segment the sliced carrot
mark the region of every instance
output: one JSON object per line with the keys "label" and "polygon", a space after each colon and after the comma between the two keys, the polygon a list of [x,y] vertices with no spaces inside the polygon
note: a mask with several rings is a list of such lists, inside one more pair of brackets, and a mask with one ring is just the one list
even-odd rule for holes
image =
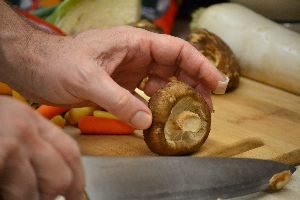
{"label": "sliced carrot", "polygon": [[59,115],[69,110],[70,109],[60,107],[44,105],[41,105],[37,110],[41,115],[49,119],[51,119],[57,115]]}
{"label": "sliced carrot", "polygon": [[80,108],[74,108],[70,109],[66,115],[65,116],[66,120],[72,125],[76,125],[81,118],[85,116],[89,116],[93,114],[93,111],[96,109],[93,107],[82,107]]}
{"label": "sliced carrot", "polygon": [[79,122],[78,126],[82,133],[85,134],[116,134],[120,135],[129,134],[133,133],[134,129],[134,128],[124,122],[120,121],[120,120],[104,118],[91,116],[85,116],[79,120]]}
{"label": "sliced carrot", "polygon": [[6,95],[11,95],[12,94],[12,90],[7,84],[0,82],[0,96],[1,94]]}

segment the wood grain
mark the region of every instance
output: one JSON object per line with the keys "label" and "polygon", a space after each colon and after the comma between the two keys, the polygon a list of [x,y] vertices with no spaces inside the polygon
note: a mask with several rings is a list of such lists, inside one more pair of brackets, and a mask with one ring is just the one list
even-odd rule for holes
{"label": "wood grain", "polygon": [[291,165],[292,166],[296,166],[300,165],[300,149],[296,149],[296,150],[286,153],[283,154],[272,159],[272,160],[280,162]]}
{"label": "wood grain", "polygon": [[[198,152],[192,156],[216,156],[217,154],[221,156],[243,157],[269,159],[273,159],[289,152],[297,150],[300,146],[300,96],[295,95],[242,77],[239,89],[225,95],[213,96],[213,99],[215,111],[212,116],[212,129],[209,137],[207,141]],[[147,148],[147,147],[140,132],[129,136],[92,136],[74,135],[79,144],[83,154],[87,155],[116,156],[157,156]],[[294,158],[299,161],[300,158]]]}

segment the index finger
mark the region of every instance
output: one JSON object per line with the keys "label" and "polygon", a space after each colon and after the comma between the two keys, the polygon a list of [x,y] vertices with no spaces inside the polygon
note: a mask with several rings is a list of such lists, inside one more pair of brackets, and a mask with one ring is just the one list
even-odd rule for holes
{"label": "index finger", "polygon": [[152,57],[157,64],[161,65],[168,66],[172,67],[177,66],[194,79],[200,82],[211,91],[217,90],[220,83],[224,81],[224,77],[211,62],[196,49],[190,44],[182,39],[167,35],[157,34],[153,33],[153,37],[151,37],[150,44],[151,49],[150,49]]}

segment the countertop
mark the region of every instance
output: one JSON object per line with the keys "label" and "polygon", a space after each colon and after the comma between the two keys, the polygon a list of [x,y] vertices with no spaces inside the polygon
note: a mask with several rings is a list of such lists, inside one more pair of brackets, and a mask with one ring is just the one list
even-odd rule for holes
{"label": "countertop", "polygon": [[[238,89],[230,93],[219,96],[213,96],[215,112],[212,117],[212,129],[208,139],[201,149],[192,156],[201,157],[211,156],[230,157],[241,157],[267,159],[274,160],[284,160],[289,163],[300,164],[300,96],[295,95],[246,78],[241,78],[241,82]],[[141,132],[139,131],[132,135],[123,136],[107,135],[78,135],[78,129],[66,130],[75,137],[84,155],[105,156],[157,156],[149,150],[144,141]],[[288,199],[295,200],[300,198],[300,173],[298,169],[291,181],[283,191],[272,194],[268,194],[252,196],[250,199],[261,199],[265,200],[282,199]]]}

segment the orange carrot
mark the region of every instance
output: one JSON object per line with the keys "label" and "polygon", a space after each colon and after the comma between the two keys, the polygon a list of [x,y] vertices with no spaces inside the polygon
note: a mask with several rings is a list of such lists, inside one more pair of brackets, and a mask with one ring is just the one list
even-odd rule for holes
{"label": "orange carrot", "polygon": [[0,82],[0,96],[2,94],[7,95],[11,95],[12,94],[12,90],[7,84]]}
{"label": "orange carrot", "polygon": [[82,133],[85,134],[113,134],[122,135],[129,134],[133,133],[134,129],[134,128],[124,122],[121,121],[116,119],[111,119],[98,117],[90,116],[85,116],[79,120],[79,122],[78,126]]}
{"label": "orange carrot", "polygon": [[51,119],[57,115],[59,115],[69,110],[70,109],[60,107],[50,106],[45,105],[41,105],[37,110],[41,115],[49,119]]}

